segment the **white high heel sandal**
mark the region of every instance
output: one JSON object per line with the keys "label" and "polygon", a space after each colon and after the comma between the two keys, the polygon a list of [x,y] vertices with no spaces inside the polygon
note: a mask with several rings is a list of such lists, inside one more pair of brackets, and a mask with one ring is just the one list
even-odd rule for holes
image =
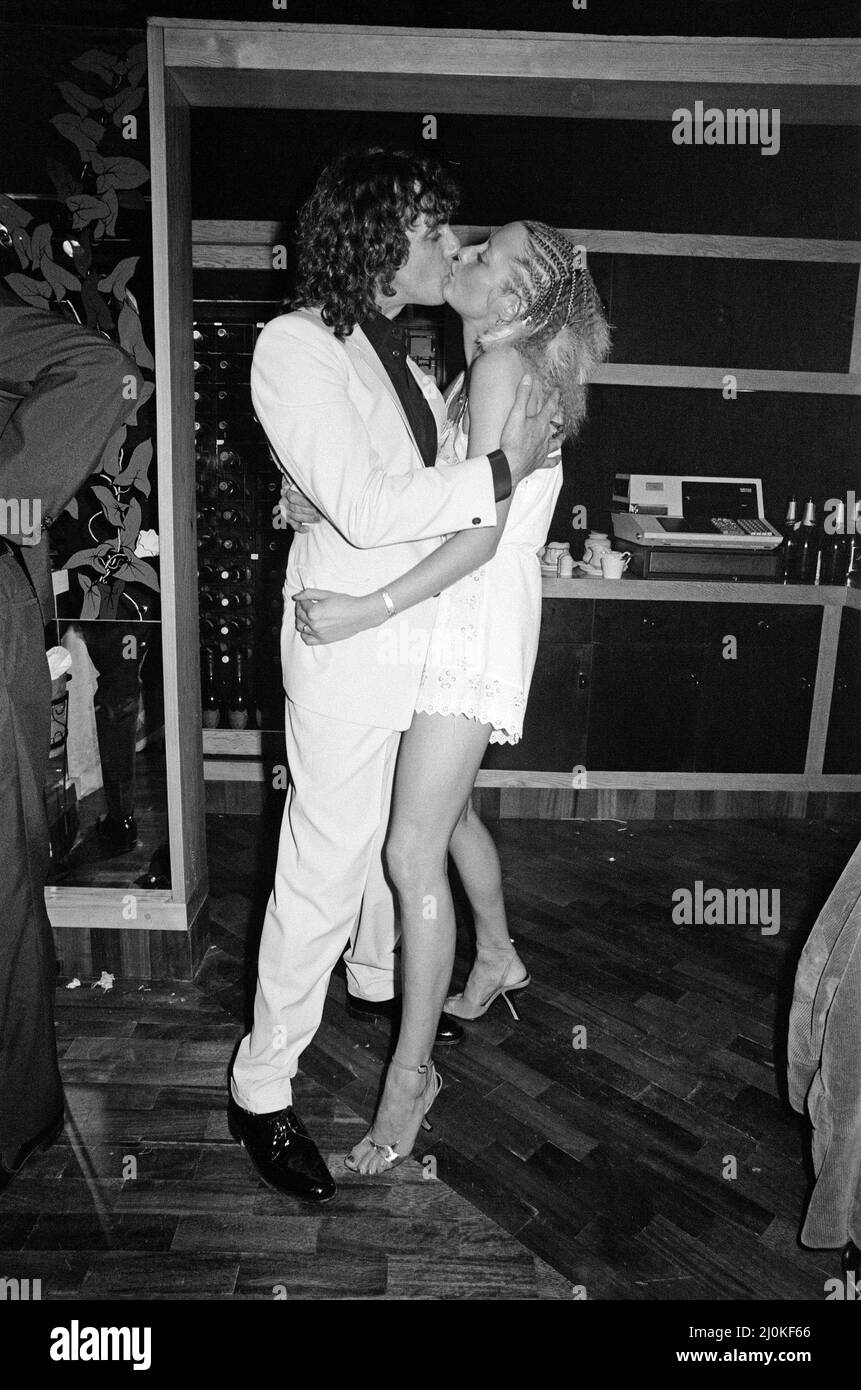
{"label": "white high heel sandal", "polygon": [[506,959],[505,969],[499,983],[482,1004],[472,1004],[467,1001],[463,992],[446,999],[443,1006],[444,1012],[460,1019],[473,1020],[480,1018],[485,1014],[498,996],[502,995],[515,1021],[520,1021],[519,1016],[508,994],[524,989],[532,982],[528,971],[522,979],[509,980],[515,966],[525,969],[516,952],[512,951]]}
{"label": "white high heel sandal", "polygon": [[[407,1067],[393,1059],[389,1064],[401,1070],[427,1075],[427,1079],[423,1094],[424,1100],[423,1116],[419,1127],[429,1132],[432,1127],[426,1116],[442,1088],[443,1082],[432,1060],[417,1067]],[[415,1143],[415,1137],[409,1150],[405,1153],[400,1153],[398,1147],[400,1140],[396,1138],[392,1144],[380,1144],[372,1138],[373,1126],[359,1143],[368,1143],[372,1149],[381,1154],[387,1166],[384,1172],[390,1171],[410,1157]],[[349,1171],[359,1173],[358,1167],[349,1154],[344,1160],[345,1165]],[[359,1174],[363,1176],[379,1176],[379,1174]]]}

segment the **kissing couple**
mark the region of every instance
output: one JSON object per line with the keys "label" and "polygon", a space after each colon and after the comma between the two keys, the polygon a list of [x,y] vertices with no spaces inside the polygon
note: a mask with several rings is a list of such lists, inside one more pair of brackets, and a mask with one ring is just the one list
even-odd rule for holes
{"label": "kissing couple", "polygon": [[[281,646],[290,778],[274,882],[261,937],[253,1025],[240,1044],[232,1066],[229,1124],[267,1184],[310,1203],[330,1200],[337,1185],[292,1104],[291,1081],[321,1019],[331,970],[344,954],[349,1011],[356,1017],[392,1017],[400,1031],[371,1128],[344,1163],[363,1177],[385,1173],[408,1157],[442,1082],[431,1057],[434,1043],[460,1041],[458,1018],[478,1019],[496,999],[530,983],[508,933],[498,852],[469,800],[488,742],[518,742],[538,647],[541,599],[540,558],[562,482],[561,442],[574,440],[586,412],[586,382],[609,351],[609,330],[593,281],[567,237],[540,221],[511,222],[479,245],[461,247],[449,224],[458,198],[454,182],[435,162],[406,153],[374,149],[342,155],[323,171],[299,218],[297,291],[292,310],[267,323],[255,348],[251,376],[252,403],[280,468],[292,483],[285,505],[295,533],[286,570]],[[395,319],[404,306],[447,302],[462,320],[467,368],[445,397],[409,356]],[[478,952],[464,991],[447,1000],[455,949],[455,921],[446,856],[455,862],[474,914]],[[401,999],[395,1000],[395,950],[401,934]]]}

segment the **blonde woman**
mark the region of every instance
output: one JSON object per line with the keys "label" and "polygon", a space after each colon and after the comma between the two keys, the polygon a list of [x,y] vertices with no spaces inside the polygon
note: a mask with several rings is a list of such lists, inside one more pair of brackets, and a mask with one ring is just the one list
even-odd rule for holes
{"label": "blonde woman", "polygon": [[[497,527],[459,532],[383,591],[357,597],[308,588],[296,596],[296,626],[309,646],[342,640],[441,592],[414,717],[400,744],[386,854],[388,870],[399,897],[402,937],[403,1012],[399,1038],[372,1127],[345,1162],[352,1170],[369,1176],[385,1172],[408,1156],[441,1083],[429,1056],[454,960],[455,920],[445,861],[451,852],[476,915],[477,956],[464,993],[444,1002],[448,1013],[477,1018],[497,996],[524,987],[530,979],[508,936],[498,855],[490,835],[470,807],[470,797],[488,742],[518,742],[537,652],[541,601],[540,559],[562,481],[560,466],[530,475],[497,509]],[[563,438],[573,439],[585,415],[587,379],[609,351],[609,330],[592,279],[569,240],[554,228],[532,221],[508,224],[480,245],[462,249],[453,262],[444,297],[462,318],[467,371],[449,397],[449,421],[442,451],[453,462],[496,449],[524,370],[534,374],[546,390],[559,390]]]}

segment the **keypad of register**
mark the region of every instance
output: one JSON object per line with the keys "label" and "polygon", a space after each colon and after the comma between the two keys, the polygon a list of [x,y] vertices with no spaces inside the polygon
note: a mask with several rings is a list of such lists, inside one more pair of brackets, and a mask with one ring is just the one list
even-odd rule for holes
{"label": "keypad of register", "polygon": [[721,517],[711,517],[711,523],[721,534],[736,535],[758,535],[769,536],[773,534],[771,527],[764,521],[754,518],[741,518],[737,519]]}

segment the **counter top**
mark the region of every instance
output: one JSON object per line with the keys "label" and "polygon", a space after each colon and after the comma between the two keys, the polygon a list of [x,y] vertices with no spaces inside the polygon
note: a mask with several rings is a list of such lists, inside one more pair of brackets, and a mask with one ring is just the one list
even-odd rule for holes
{"label": "counter top", "polygon": [[804,605],[834,608],[852,608],[861,610],[861,590],[840,587],[721,581],[646,580],[626,577],[616,581],[586,577],[563,578],[544,576],[542,580],[542,592],[544,598],[603,599],[607,600],[697,602]]}

